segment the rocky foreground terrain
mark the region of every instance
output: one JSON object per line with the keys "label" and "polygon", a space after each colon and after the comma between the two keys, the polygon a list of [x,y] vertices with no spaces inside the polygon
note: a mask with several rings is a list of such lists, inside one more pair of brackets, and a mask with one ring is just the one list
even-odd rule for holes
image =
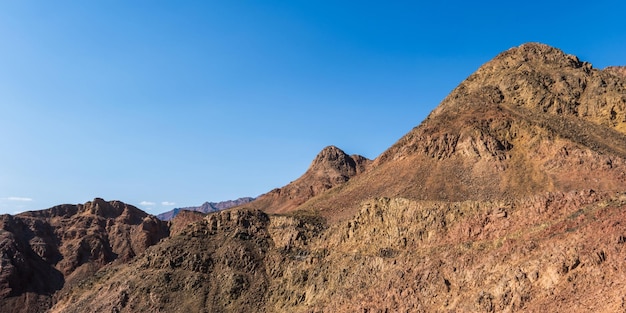
{"label": "rocky foreground terrain", "polygon": [[445,311],[482,312],[506,311],[555,312],[624,311],[624,263],[626,238],[622,224],[626,222],[626,194],[600,194],[589,190],[576,193],[546,194],[509,203],[464,201],[460,202],[433,202],[383,198],[364,202],[359,213],[352,220],[326,227],[321,220],[305,216],[271,216],[259,210],[238,209],[213,214],[151,249],[128,265],[107,268],[81,286],[74,288],[53,308],[52,312],[82,312],[86,306],[96,311],[197,312],[425,312]]}
{"label": "rocky foreground terrain", "polygon": [[[626,312],[626,266],[626,68],[612,67],[602,70],[544,44],[531,43],[504,51],[467,78],[419,125],[374,160],[348,155],[334,146],[322,150],[302,177],[243,206],[206,215],[187,211],[166,224],[130,206],[98,199],[66,212],[58,208],[0,218],[0,312],[480,312]],[[102,211],[93,207],[117,208]]]}

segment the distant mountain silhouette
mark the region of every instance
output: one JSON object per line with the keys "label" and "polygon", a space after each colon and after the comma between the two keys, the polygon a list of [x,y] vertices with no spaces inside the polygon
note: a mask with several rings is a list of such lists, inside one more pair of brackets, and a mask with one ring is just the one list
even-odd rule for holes
{"label": "distant mountain silhouette", "polygon": [[172,210],[162,213],[158,214],[157,217],[161,220],[168,221],[172,219],[181,211],[195,211],[207,214],[210,213],[230,208],[236,206],[245,204],[255,200],[255,198],[249,197],[243,197],[238,199],[219,202],[206,202],[201,205],[202,206],[192,207],[176,208]]}

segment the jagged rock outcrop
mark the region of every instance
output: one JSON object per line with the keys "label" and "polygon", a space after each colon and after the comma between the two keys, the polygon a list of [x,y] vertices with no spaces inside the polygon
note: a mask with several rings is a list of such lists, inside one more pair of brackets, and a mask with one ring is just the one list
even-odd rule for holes
{"label": "jagged rock outcrop", "polygon": [[263,195],[259,196],[257,200],[245,205],[247,207],[261,209],[271,213],[285,213],[293,210],[310,199],[332,188],[343,184],[366,170],[370,164],[370,160],[360,155],[349,155],[340,149],[334,146],[328,146],[321,151],[315,158],[306,172],[298,179],[281,188],[277,188]]}
{"label": "jagged rock outcrop", "polygon": [[218,202],[204,202],[201,206],[195,207],[190,207],[176,208],[170,211],[165,212],[157,215],[160,220],[169,221],[176,217],[180,212],[185,211],[195,211],[200,212],[205,214],[227,209],[233,207],[242,205],[250,202],[255,200],[255,198],[249,197],[244,197],[234,200],[230,200]]}
{"label": "jagged rock outcrop", "polygon": [[0,215],[0,306],[3,312],[44,312],[51,303],[52,295],[64,287],[88,277],[105,265],[111,263],[123,263],[144,252],[146,248],[157,243],[169,233],[167,224],[134,207],[118,201],[107,202],[98,198],[84,204],[72,205],[61,205],[46,210],[26,212],[14,216],[8,215]]}

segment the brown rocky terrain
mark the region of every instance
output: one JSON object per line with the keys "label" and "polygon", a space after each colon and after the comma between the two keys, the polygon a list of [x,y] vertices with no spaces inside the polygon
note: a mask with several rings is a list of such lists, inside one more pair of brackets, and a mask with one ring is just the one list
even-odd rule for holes
{"label": "brown rocky terrain", "polygon": [[52,302],[52,295],[63,288],[85,279],[107,264],[126,263],[134,257],[144,252],[146,248],[158,242],[169,235],[167,224],[134,207],[118,201],[107,202],[98,198],[84,204],[74,205],[61,205],[46,210],[27,212],[13,216],[0,215],[0,312],[44,312]]}
{"label": "brown rocky terrain", "polygon": [[603,70],[609,72],[626,77],[626,66],[611,66],[606,68]]}
{"label": "brown rocky terrain", "polygon": [[197,211],[187,210],[182,210],[173,218],[169,222],[170,235],[175,235],[181,232],[181,230],[185,228],[188,224],[202,220],[207,214]]}
{"label": "brown rocky terrain", "polygon": [[603,194],[587,190],[573,193],[549,193],[509,202],[451,202],[380,198],[364,201],[359,212],[352,220],[326,227],[321,220],[302,216],[271,216],[259,210],[238,209],[212,214],[159,245],[154,246],[129,265],[109,268],[75,289],[55,306],[51,312],[82,312],[87,307],[96,311],[134,312],[138,310],[153,312],[496,312],[585,312],[592,311],[615,312],[624,310],[623,289],[626,279],[622,260],[626,257],[624,225],[626,221],[626,193]]}
{"label": "brown rocky terrain", "polygon": [[158,214],[157,217],[158,218],[165,221],[169,221],[176,217],[180,212],[185,211],[193,211],[200,212],[205,214],[215,212],[237,206],[245,204],[255,200],[255,198],[249,197],[243,197],[235,200],[230,200],[218,202],[204,202],[201,206],[189,207],[176,208],[172,210]]}
{"label": "brown rocky terrain", "polygon": [[466,79],[420,124],[372,162],[329,146],[318,155],[304,175],[286,186],[272,191],[244,206],[202,216],[190,212],[171,222],[172,235],[126,263],[115,262],[56,292],[50,312],[520,312],[625,312],[626,251],[626,78],[618,67],[601,70],[549,46],[531,43],[503,52]]}
{"label": "brown rocky terrain", "polygon": [[259,196],[256,200],[249,204],[243,205],[246,207],[259,209],[274,213],[280,213],[292,211],[308,200],[323,193],[332,188],[343,184],[366,170],[371,162],[369,159],[359,155],[349,155],[340,149],[334,146],[328,146],[321,151],[315,158],[306,172],[296,180],[281,188],[277,188],[263,195]]}
{"label": "brown rocky terrain", "polygon": [[376,159],[369,170],[330,192],[313,199],[301,207],[316,210],[331,220],[353,217],[361,200],[374,197],[400,197],[418,200],[462,201],[467,200],[488,201],[498,199],[516,199],[544,192],[573,191],[589,188],[597,190],[623,190],[625,182],[624,163],[626,156],[626,85],[624,77],[609,71],[596,70],[589,64],[550,46],[531,43],[504,52],[482,66],[457,87],[424,121]]}

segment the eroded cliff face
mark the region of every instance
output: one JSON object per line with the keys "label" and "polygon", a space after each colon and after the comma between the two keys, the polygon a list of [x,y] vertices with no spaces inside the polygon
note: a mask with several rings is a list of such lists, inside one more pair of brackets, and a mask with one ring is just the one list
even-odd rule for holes
{"label": "eroded cliff face", "polygon": [[0,215],[0,306],[8,312],[34,312],[45,311],[50,304],[52,295],[64,287],[88,277],[107,264],[112,263],[124,263],[144,252],[147,247],[157,243],[169,234],[167,224],[134,207],[118,201],[107,202],[101,199],[96,199],[83,205],[61,205],[46,210],[27,212],[13,216],[7,215]]}

